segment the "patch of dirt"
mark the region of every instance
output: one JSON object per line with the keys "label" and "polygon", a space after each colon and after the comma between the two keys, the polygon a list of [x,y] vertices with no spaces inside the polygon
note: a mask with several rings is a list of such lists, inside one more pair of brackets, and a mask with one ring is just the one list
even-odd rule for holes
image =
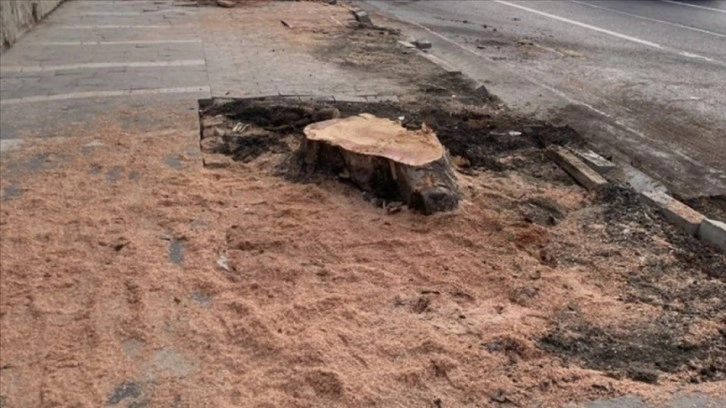
{"label": "patch of dirt", "polygon": [[[419,129],[424,123],[435,130],[439,139],[454,157],[458,157],[457,164],[463,169],[501,171],[526,167],[530,168],[532,177],[556,179],[561,182],[571,184],[570,177],[547,159],[542,151],[551,144],[564,145],[582,145],[582,138],[569,127],[557,127],[546,123],[529,121],[501,113],[482,113],[486,108],[457,103],[458,110],[431,109],[427,103],[376,103],[322,102],[299,103],[281,98],[235,100],[228,103],[208,104],[202,107],[202,116],[225,116],[225,123],[216,127],[226,129],[217,133],[225,135],[224,145],[239,139],[230,137],[230,123],[239,123],[251,132],[260,127],[267,135],[250,143],[236,143],[241,148],[249,147],[250,154],[256,155],[262,139],[267,140],[270,144],[292,135],[301,136],[302,129],[308,124],[329,118],[331,110],[335,110],[345,117],[365,113],[400,121],[408,128]],[[237,157],[248,157],[243,151],[230,147],[215,149],[221,153],[235,151]],[[214,134],[212,129],[207,134]]]}
{"label": "patch of dirt", "polygon": [[637,193],[632,190],[617,186],[611,186],[603,191],[602,198],[605,203],[609,204],[606,208],[605,215],[608,225],[608,232],[612,241],[627,242],[635,247],[647,250],[653,250],[659,247],[658,238],[665,239],[674,247],[673,251],[674,261],[680,266],[688,269],[697,268],[704,275],[726,281],[726,259],[716,251],[712,249],[696,238],[683,233],[676,227],[667,222],[651,208],[641,202]]}
{"label": "patch of dirt", "polygon": [[538,344],[544,350],[563,355],[579,364],[583,364],[587,367],[602,371],[615,378],[624,377],[637,381],[656,384],[663,373],[671,373],[681,371],[689,372],[687,382],[720,381],[726,379],[726,337],[723,332],[716,332],[695,341],[687,338],[687,329],[682,324],[682,319],[674,313],[663,314],[653,321],[635,326],[631,325],[607,326],[602,327],[572,313],[570,317],[565,313],[557,319],[556,328],[541,339]]}

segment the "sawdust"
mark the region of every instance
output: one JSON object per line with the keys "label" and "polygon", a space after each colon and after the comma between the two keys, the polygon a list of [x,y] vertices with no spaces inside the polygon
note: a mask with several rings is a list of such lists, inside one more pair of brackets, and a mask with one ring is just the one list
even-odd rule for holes
{"label": "sawdust", "polygon": [[[533,180],[513,170],[459,176],[466,193],[459,212],[428,217],[405,211],[393,214],[369,205],[355,188],[331,180],[313,184],[291,184],[273,174],[284,154],[264,154],[251,161],[220,170],[203,169],[193,147],[197,134],[177,134],[160,137],[136,134],[116,126],[110,117],[69,131],[78,137],[62,145],[47,144],[17,154],[13,163],[30,163],[43,151],[43,162],[23,177],[21,195],[2,202],[1,344],[3,361],[0,393],[8,406],[123,406],[134,403],[156,406],[449,406],[561,406],[568,402],[633,393],[654,397],[673,390],[724,393],[719,383],[685,384],[699,369],[675,362],[672,372],[657,371],[658,385],[638,381],[651,371],[619,375],[582,364],[578,354],[564,360],[556,349],[541,347],[542,339],[567,340],[557,322],[568,315],[602,328],[646,325],[662,314],[662,306],[625,299],[628,276],[643,266],[629,245],[609,240],[601,205],[578,186]],[[712,315],[692,316],[696,349],[722,327]],[[534,203],[558,216],[555,226],[527,222],[519,210]],[[672,249],[665,238],[638,253],[669,261]],[[3,189],[14,173],[6,162],[3,166]],[[89,149],[81,147],[94,138],[105,145]],[[707,280],[698,270],[686,270],[696,278]],[[712,303],[715,316],[723,316],[723,309]]]}
{"label": "sawdust", "polygon": [[[467,92],[460,77],[427,77],[433,66],[411,69],[412,56],[395,49],[396,36],[385,30],[355,30],[349,43],[344,36],[351,15],[340,7],[327,7],[334,18],[323,29],[291,19],[293,30],[274,22],[279,33],[299,45],[325,43],[324,35],[340,35],[318,54],[364,70],[384,70],[383,75],[421,82],[421,93],[409,97],[434,108],[414,114],[391,104],[370,105],[368,111],[381,116],[406,114],[404,125],[429,124],[461,165],[462,206],[456,213],[425,216],[404,210],[394,213],[371,205],[357,189],[331,178],[305,184],[289,182],[275,175],[299,129],[292,126],[273,143],[261,138],[227,153],[239,160],[224,170],[202,168],[195,125],[196,115],[167,116],[163,104],[149,110],[111,111],[91,123],[56,129],[60,139],[36,141],[2,160],[0,213],[0,404],[4,407],[197,407],[486,406],[557,407],[633,393],[652,400],[699,392],[726,397],[723,385],[725,306],[724,259],[666,224],[625,190],[613,189],[606,198],[589,195],[540,153],[546,144],[577,141],[570,129],[452,112],[441,116],[439,94],[479,103],[484,99]],[[150,132],[120,124],[125,114],[145,118],[144,123],[175,124],[173,129]],[[280,126],[281,118],[258,116],[259,126]],[[242,23],[250,8],[229,12]],[[339,105],[344,117],[355,113],[356,106]]]}

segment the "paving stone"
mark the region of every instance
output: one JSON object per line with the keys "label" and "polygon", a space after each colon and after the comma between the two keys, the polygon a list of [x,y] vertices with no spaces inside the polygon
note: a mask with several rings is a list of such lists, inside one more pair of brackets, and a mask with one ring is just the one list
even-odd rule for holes
{"label": "paving stone", "polygon": [[416,46],[410,42],[401,40],[400,39],[397,43],[408,49],[416,48]]}
{"label": "paving stone", "polygon": [[216,3],[219,6],[225,8],[232,8],[237,6],[237,1],[233,0],[217,0]]}

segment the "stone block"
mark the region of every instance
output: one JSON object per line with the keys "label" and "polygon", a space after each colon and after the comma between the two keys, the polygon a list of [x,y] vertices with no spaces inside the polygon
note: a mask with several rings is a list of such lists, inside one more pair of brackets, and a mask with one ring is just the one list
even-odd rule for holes
{"label": "stone block", "polygon": [[646,191],[641,193],[641,198],[643,202],[658,209],[668,221],[682,229],[690,235],[696,236],[702,223],[705,218],[702,214],[689,207],[665,193],[656,191]]}
{"label": "stone block", "polygon": [[708,219],[704,219],[698,229],[698,238],[708,243],[726,253],[726,222]]}
{"label": "stone block", "polygon": [[593,190],[608,184],[607,180],[594,171],[567,149],[559,147],[551,147],[548,152],[555,162],[576,180],[580,184],[589,190]]}

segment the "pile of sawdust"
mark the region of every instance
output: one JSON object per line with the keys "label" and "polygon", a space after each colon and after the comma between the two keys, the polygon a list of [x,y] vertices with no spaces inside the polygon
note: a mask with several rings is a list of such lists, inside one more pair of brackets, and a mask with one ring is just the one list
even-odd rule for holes
{"label": "pile of sawdust", "polygon": [[[625,298],[629,276],[652,258],[668,263],[674,250],[665,238],[655,235],[648,247],[633,248],[608,236],[602,205],[577,186],[538,180],[514,171],[459,175],[466,194],[459,212],[428,217],[405,211],[391,215],[363,200],[358,190],[331,180],[317,184],[293,184],[274,176],[271,170],[284,156],[267,154],[223,170],[202,169],[195,147],[197,134],[183,133],[161,137],[132,133],[109,121],[59,131],[79,136],[71,142],[28,149],[3,162],[2,188],[8,187],[24,164],[45,153],[42,166],[22,176],[22,194],[2,203],[2,269],[0,309],[2,361],[0,391],[8,406],[130,406],[131,402],[151,406],[533,406],[563,407],[566,403],[633,393],[654,397],[676,390],[724,393],[720,383],[686,384],[695,369],[686,365],[671,373],[659,372],[658,384],[647,384],[604,370],[586,368],[582,361],[539,346],[567,316],[602,327],[647,324],[663,312],[659,305]],[[712,308],[715,314],[691,315],[696,339],[710,338],[720,325],[706,324],[724,313]],[[541,204],[556,209],[557,223],[530,223],[524,214]],[[81,148],[95,137],[105,146]],[[692,269],[693,279],[709,279]]]}

